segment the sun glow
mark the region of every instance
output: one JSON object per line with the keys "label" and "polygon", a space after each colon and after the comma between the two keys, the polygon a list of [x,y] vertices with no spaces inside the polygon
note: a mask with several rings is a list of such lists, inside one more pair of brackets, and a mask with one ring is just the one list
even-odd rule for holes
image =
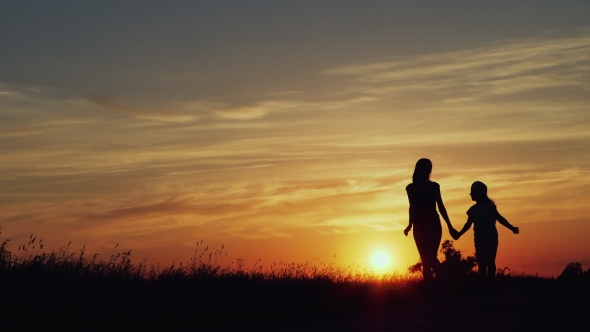
{"label": "sun glow", "polygon": [[374,268],[378,270],[382,270],[387,269],[390,265],[390,258],[388,254],[384,251],[378,251],[373,254],[372,259],[372,264]]}

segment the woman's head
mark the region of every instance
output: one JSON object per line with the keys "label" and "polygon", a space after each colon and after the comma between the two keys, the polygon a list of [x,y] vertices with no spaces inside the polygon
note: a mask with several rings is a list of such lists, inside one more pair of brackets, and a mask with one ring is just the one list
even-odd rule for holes
{"label": "woman's head", "polygon": [[487,195],[487,187],[484,183],[479,181],[475,181],[471,186],[471,190],[470,194],[473,201],[480,202],[492,201],[493,202]]}
{"label": "woman's head", "polygon": [[429,159],[425,158],[421,158],[416,163],[413,175],[413,182],[428,181],[429,181],[431,172],[432,170],[432,163]]}

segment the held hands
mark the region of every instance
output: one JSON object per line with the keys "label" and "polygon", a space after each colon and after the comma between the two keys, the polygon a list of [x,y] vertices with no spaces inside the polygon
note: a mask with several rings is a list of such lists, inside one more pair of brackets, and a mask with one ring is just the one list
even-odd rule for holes
{"label": "held hands", "polygon": [[404,231],[404,235],[407,236],[408,236],[408,234],[412,227],[412,225],[408,225],[406,229]]}
{"label": "held hands", "polygon": [[451,226],[450,228],[449,226],[449,232],[451,236],[454,240],[458,240],[460,238],[461,234]]}

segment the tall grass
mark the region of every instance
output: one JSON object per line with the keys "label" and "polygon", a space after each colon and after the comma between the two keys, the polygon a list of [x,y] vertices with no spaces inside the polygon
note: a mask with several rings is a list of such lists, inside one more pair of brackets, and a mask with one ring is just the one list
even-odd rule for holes
{"label": "tall grass", "polygon": [[361,311],[388,303],[416,301],[416,291],[421,285],[416,276],[395,274],[379,275],[352,265],[343,267],[324,263],[293,263],[279,261],[263,267],[258,260],[249,266],[241,259],[229,265],[224,262],[227,255],[223,247],[214,250],[200,242],[189,262],[164,266],[157,264],[148,265],[145,260],[134,264],[131,251],[116,252],[104,260],[98,255],[87,255],[85,246],[75,251],[70,244],[49,252],[43,250],[42,241],[31,235],[28,242],[11,252],[8,239],[0,246],[0,284],[9,286],[2,294],[12,308],[30,307],[31,302],[44,301],[53,303],[40,312],[44,315],[57,318],[64,309],[86,319],[97,313],[128,320],[132,317],[159,317],[160,321],[166,317],[175,317],[184,312],[212,324],[212,317],[222,312],[233,319],[217,322],[221,327],[237,324],[310,319],[315,317]]}
{"label": "tall grass", "polygon": [[[225,264],[226,254],[224,246],[214,250],[199,242],[189,262],[164,266],[157,264],[148,265],[145,260],[133,264],[131,250],[112,254],[104,260],[98,255],[87,256],[85,246],[77,250],[72,249],[70,244],[49,252],[44,251],[43,241],[31,235],[27,243],[12,252],[9,247],[10,240],[5,240],[0,246],[0,283],[3,287],[2,298],[8,309],[3,312],[8,316],[24,311],[61,322],[61,317],[74,315],[80,319],[95,320],[99,316],[106,322],[121,320],[147,326],[157,323],[172,324],[175,320],[189,317],[194,324],[227,328],[252,324],[298,321],[337,315],[358,314],[379,308],[411,305],[422,303],[425,295],[417,265],[413,267],[417,273],[404,275],[393,273],[382,275],[351,265],[342,267],[331,263],[293,263],[279,261],[263,267],[258,260],[248,267],[245,261],[239,259],[232,264]],[[477,277],[473,272],[473,261],[471,257],[464,258],[452,246],[452,242],[443,246],[446,267],[460,273],[448,273],[454,280],[447,280],[446,298],[472,298],[477,288]],[[527,276],[510,276],[508,268],[496,279],[501,289],[512,291],[530,287],[544,287],[557,281]],[[216,319],[220,314],[227,319]]]}
{"label": "tall grass", "polygon": [[88,258],[85,247],[78,250],[72,250],[69,244],[51,252],[39,251],[43,248],[42,239],[35,246],[36,238],[31,234],[28,244],[19,246],[16,253],[11,252],[8,245],[10,240],[5,240],[0,247],[0,265],[5,273],[35,273],[40,275],[70,279],[92,278],[97,279],[111,279],[123,282],[127,281],[149,283],[167,280],[182,281],[192,281],[204,279],[224,279],[231,278],[273,282],[313,281],[340,284],[350,283],[371,285],[413,282],[417,280],[416,275],[402,275],[397,273],[379,274],[367,269],[362,269],[356,265],[337,266],[333,263],[317,263],[273,262],[266,268],[257,261],[248,268],[243,260],[238,259],[235,265],[222,265],[227,254],[223,247],[214,251],[207,246],[203,248],[202,241],[198,243],[194,254],[187,263],[174,264],[164,267],[157,264],[148,265],[145,261],[134,264],[131,259],[131,250],[112,254],[107,260],[99,259],[98,253]]}

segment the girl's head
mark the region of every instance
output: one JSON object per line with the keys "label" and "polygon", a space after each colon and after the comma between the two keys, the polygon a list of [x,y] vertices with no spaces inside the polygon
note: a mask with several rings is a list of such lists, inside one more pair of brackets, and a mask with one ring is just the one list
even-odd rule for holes
{"label": "girl's head", "polygon": [[428,181],[429,181],[431,172],[432,170],[432,162],[428,159],[424,158],[420,158],[416,163],[413,175],[413,182]]}
{"label": "girl's head", "polygon": [[487,202],[489,201],[493,203],[493,202],[487,195],[487,187],[484,183],[479,181],[475,181],[472,185],[470,194],[473,201],[475,201],[478,203],[483,202]]}

